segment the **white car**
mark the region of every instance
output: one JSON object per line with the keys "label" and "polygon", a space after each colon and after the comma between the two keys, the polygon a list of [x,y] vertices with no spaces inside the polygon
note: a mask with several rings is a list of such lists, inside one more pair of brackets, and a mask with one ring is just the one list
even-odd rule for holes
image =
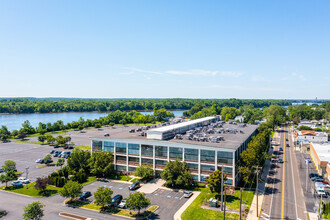
{"label": "white car", "polygon": [[123,199],[119,205],[118,204],[118,208],[120,208],[125,209],[126,207],[126,199]]}
{"label": "white car", "polygon": [[24,184],[26,184],[30,183],[30,180],[25,178],[26,177],[19,177],[18,180],[19,181]]}
{"label": "white car", "polygon": [[34,162],[38,163],[41,163],[42,159],[38,159]]}

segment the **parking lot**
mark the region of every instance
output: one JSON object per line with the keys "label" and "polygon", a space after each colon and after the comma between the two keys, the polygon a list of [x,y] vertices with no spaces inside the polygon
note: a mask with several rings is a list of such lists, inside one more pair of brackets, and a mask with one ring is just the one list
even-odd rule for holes
{"label": "parking lot", "polygon": [[[173,219],[174,214],[178,211],[181,206],[188,200],[183,197],[183,192],[177,192],[169,190],[161,189],[157,189],[156,191],[150,194],[146,194],[146,197],[150,199],[152,205],[158,205],[159,209],[155,213],[152,219]],[[130,183],[115,182],[111,181],[107,182],[102,182],[96,181],[84,187],[83,191],[91,191],[93,195],[98,187],[102,186],[106,187],[110,187],[113,191],[113,196],[119,194],[123,196],[123,198],[127,198],[129,195],[129,193],[133,193],[135,191],[131,191],[127,188],[130,186]],[[94,200],[93,196],[88,199],[92,202]]]}
{"label": "parking lot", "polygon": [[[47,176],[56,169],[59,168],[54,166],[49,166],[41,168],[36,168],[41,164],[34,162],[38,159],[42,159],[54,148],[46,145],[25,144],[10,142],[12,143],[0,143],[0,168],[6,160],[12,160],[16,162],[16,167],[19,172],[23,172],[21,176],[26,176],[26,168],[29,167],[28,172],[28,177],[31,181],[35,181],[37,177]],[[53,157],[54,163],[58,159]],[[59,150],[63,150],[60,147]]]}

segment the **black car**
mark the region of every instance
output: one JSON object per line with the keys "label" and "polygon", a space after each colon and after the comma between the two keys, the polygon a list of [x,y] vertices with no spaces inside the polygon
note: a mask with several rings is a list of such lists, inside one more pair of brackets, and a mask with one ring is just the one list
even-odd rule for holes
{"label": "black car", "polygon": [[92,195],[90,191],[85,191],[80,195],[79,199],[80,197],[81,200],[86,199]]}
{"label": "black car", "polygon": [[61,154],[59,152],[55,152],[54,155],[54,157],[57,157]]}
{"label": "black car", "polygon": [[74,149],[74,147],[73,146],[69,146],[68,149]]}
{"label": "black car", "polygon": [[55,145],[54,148],[59,148],[61,146]]}
{"label": "black car", "polygon": [[315,177],[319,177],[320,176],[316,173],[310,173],[309,176],[311,178]]}
{"label": "black car", "polygon": [[47,160],[43,162],[45,163],[43,164],[48,164],[53,162],[53,160]]}
{"label": "black car", "polygon": [[114,196],[110,204],[109,205],[110,207],[114,206],[112,207],[117,207],[120,203],[122,201],[123,197],[122,195],[118,195]]}
{"label": "black car", "polygon": [[140,187],[140,183],[139,182],[135,182],[131,184],[129,188],[130,190],[134,190]]}
{"label": "black car", "polygon": [[56,151],[55,150],[51,150],[50,153],[51,154],[55,153]]}

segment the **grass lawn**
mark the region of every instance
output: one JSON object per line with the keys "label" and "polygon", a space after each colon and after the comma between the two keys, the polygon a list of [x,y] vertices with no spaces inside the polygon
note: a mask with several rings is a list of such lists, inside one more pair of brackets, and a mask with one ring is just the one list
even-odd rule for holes
{"label": "grass lawn", "polygon": [[[193,202],[185,211],[182,215],[181,217],[183,220],[187,220],[202,219],[209,220],[222,219],[223,217],[223,212],[206,209],[201,208],[201,204],[202,205],[204,201],[208,200],[216,195],[216,193],[211,193],[210,189],[208,188],[202,188],[200,194]],[[240,196],[240,191],[236,190],[234,194],[235,195],[227,195],[226,202],[227,209],[234,210],[239,210]],[[250,207],[253,197],[253,191],[243,191],[243,204],[247,204],[249,208]],[[226,212],[226,219],[238,219],[239,215],[234,214]]]}
{"label": "grass lawn", "polygon": [[83,150],[89,150],[92,148],[90,146],[78,145],[73,145],[75,149],[76,148]]}
{"label": "grass lawn", "polygon": [[131,180],[132,183],[137,182],[141,181],[140,180],[139,178],[133,178],[135,179]]}
{"label": "grass lawn", "polygon": [[[146,217],[158,208],[158,206],[150,206],[143,214],[141,210],[141,214],[143,215],[137,216],[137,212],[133,211],[132,210],[130,215],[130,209],[119,209],[111,208],[105,211],[106,212],[111,214],[115,214],[129,217],[133,217],[144,218]],[[91,203],[85,201],[75,200],[77,201],[70,202],[69,205],[77,206],[78,207],[89,209],[100,211],[101,207],[101,206]]]}
{"label": "grass lawn", "polygon": [[3,190],[17,193],[30,196],[36,197],[40,197],[45,196],[47,197],[58,193],[59,189],[58,187],[51,186],[47,186],[45,191],[44,194],[41,194],[40,191],[34,188],[35,182],[28,184],[28,189],[27,189],[25,184],[22,188],[16,188],[12,186],[8,186],[5,190],[5,186],[2,186],[1,189],[3,189]]}
{"label": "grass lawn", "polygon": [[108,179],[118,180],[125,181],[129,181],[133,178],[128,175],[121,174],[117,174],[113,176]]}
{"label": "grass lawn", "polygon": [[37,141],[24,140],[18,139],[16,140],[12,140],[12,142],[20,143],[27,144],[34,144],[43,145],[47,145],[41,142]]}
{"label": "grass lawn", "polygon": [[94,176],[89,176],[87,180],[88,181],[84,183],[81,185],[86,185],[95,181],[96,181],[97,178]]}

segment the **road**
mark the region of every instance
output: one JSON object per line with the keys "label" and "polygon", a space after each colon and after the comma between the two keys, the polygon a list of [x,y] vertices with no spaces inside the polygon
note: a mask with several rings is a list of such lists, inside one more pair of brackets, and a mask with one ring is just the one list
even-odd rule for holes
{"label": "road", "polygon": [[[260,219],[266,219],[264,220],[275,219],[306,219],[306,211],[303,192],[301,187],[297,163],[297,159],[294,151],[293,142],[290,130],[287,126],[282,126],[276,131],[274,139],[277,144],[274,146],[273,152],[273,156],[270,169],[267,177],[267,181],[265,189],[265,194],[262,206],[262,210],[260,215]],[[282,164],[277,160],[281,158],[283,162]]]}

